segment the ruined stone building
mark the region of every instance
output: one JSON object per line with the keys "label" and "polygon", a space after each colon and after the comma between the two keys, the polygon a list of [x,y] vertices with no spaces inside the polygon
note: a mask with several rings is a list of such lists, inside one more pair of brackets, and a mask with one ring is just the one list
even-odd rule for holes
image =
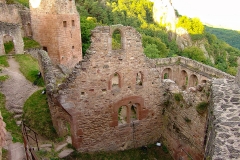
{"label": "ruined stone building", "polygon": [[33,38],[40,43],[45,51],[47,51],[54,64],[60,64],[65,66],[71,69],[77,62],[81,60],[82,54],[81,38],[80,29],[80,21],[78,13],[76,9],[75,2],[74,0],[63,0],[59,1],[55,0],[44,0],[40,1],[30,1],[31,18],[32,22]]}
{"label": "ruined stone building", "polygon": [[[239,104],[240,98],[232,99],[232,95],[228,95],[224,100],[219,100],[222,94],[228,91],[223,85],[227,84],[235,88],[234,77],[211,67],[183,57],[178,57],[158,59],[148,59],[143,52],[141,35],[132,27],[119,25],[97,27],[92,31],[90,47],[87,54],[82,58],[80,23],[74,0],[43,0],[41,1],[30,1],[31,21],[31,30],[25,31],[41,44],[43,48],[39,53],[39,64],[45,81],[49,106],[54,127],[60,136],[71,135],[73,145],[78,151],[85,152],[126,150],[130,148],[139,147],[159,141],[164,142],[168,147],[174,159],[187,159],[189,155],[194,159],[200,159],[207,156],[225,155],[227,159],[231,156],[236,157],[240,156],[236,146],[240,144],[234,140],[226,143],[223,154],[219,154],[217,145],[225,143],[227,135],[214,131],[229,124],[224,122],[218,128],[216,124],[221,121],[225,110],[235,113],[226,119],[232,124],[238,125],[240,120],[234,116],[240,110],[235,108]],[[0,24],[0,52],[3,42],[2,37],[10,30],[20,34],[19,24],[5,22]],[[205,102],[211,106],[208,113],[199,114],[196,110],[196,106],[201,102]],[[112,46],[112,39],[116,31],[121,35],[121,48],[116,50]],[[237,137],[239,129],[234,125],[230,137]],[[235,97],[240,95],[236,89],[230,93]],[[70,69],[70,73],[64,72],[63,67]],[[222,107],[225,102],[231,102],[231,105]],[[220,94],[216,91],[222,83]],[[225,109],[234,105],[234,110]],[[215,80],[213,78],[224,78],[225,80]],[[214,138],[219,136],[222,141]],[[6,3],[0,3],[3,7]],[[212,84],[215,89],[210,88]],[[217,104],[221,101],[221,105]]]}
{"label": "ruined stone building", "polygon": [[6,4],[6,0],[1,0],[0,3],[0,55],[4,55],[5,54],[4,43],[11,41],[12,41],[14,45],[14,49],[16,54],[23,54],[24,50],[23,37],[31,37],[32,35],[31,22],[30,13],[29,9],[20,5],[16,4]]}
{"label": "ruined stone building", "polygon": [[[196,159],[204,158],[204,141],[206,125],[206,116],[198,115],[194,107],[181,111],[169,111],[164,114],[166,107],[164,107],[165,97],[168,89],[173,92],[181,93],[178,91],[190,87],[195,87],[200,84],[207,86],[208,80],[215,76],[223,77],[232,79],[233,77],[214,68],[207,66],[186,58],[180,57],[151,60],[144,55],[141,40],[141,36],[134,28],[118,25],[109,27],[96,27],[92,32],[92,42],[87,55],[85,56],[83,60],[76,64],[72,72],[63,82],[59,82],[56,74],[46,52],[40,51],[42,72],[44,74],[49,101],[49,105],[54,126],[60,135],[70,134],[72,138],[73,144],[79,151],[98,151],[121,150],[137,147],[156,142],[161,138],[165,138],[175,158],[187,156],[182,150],[192,155]],[[117,29],[121,34],[121,49],[117,50],[112,50],[112,35]],[[188,124],[184,124],[184,117],[188,112],[192,114],[187,117],[190,117],[194,122],[189,133]],[[202,93],[197,91],[191,94],[199,98]],[[202,99],[193,99],[193,104],[199,103]],[[181,88],[174,91],[174,83]],[[172,79],[170,82],[164,80],[164,78]]]}

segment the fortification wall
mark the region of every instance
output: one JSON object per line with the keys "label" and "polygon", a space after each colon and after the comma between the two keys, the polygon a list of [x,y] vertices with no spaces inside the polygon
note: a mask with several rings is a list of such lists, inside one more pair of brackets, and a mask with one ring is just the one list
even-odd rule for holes
{"label": "fortification wall", "polygon": [[155,65],[158,66],[166,66],[173,65],[175,64],[180,65],[193,71],[210,79],[213,78],[223,78],[234,79],[235,77],[228,74],[210,66],[206,65],[191,59],[184,57],[177,56],[179,57],[164,58],[152,60]]}
{"label": "fortification wall", "polygon": [[14,47],[16,55],[17,54],[22,54],[24,53],[23,48],[24,50],[24,45],[21,33],[21,26],[17,24],[12,24],[1,22],[0,23],[0,55],[6,54],[5,53],[3,38],[6,34],[7,35],[11,36],[13,39]]}
{"label": "fortification wall", "polygon": [[239,87],[233,80],[221,79],[217,79],[212,82],[212,101],[211,106],[208,111],[209,115],[208,116],[208,123],[207,144],[205,150],[205,157],[215,159],[240,159],[239,138],[240,134],[239,129],[239,124],[240,120],[239,116],[240,110],[239,103],[240,105],[240,94]]}

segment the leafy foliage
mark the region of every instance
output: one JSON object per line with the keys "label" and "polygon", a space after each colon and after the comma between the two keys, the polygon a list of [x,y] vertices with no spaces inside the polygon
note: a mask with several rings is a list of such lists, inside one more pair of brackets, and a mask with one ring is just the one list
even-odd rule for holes
{"label": "leafy foliage", "polygon": [[191,18],[193,19],[186,17],[188,16],[181,16],[178,21],[177,25],[175,26],[180,27],[186,28],[185,29],[189,32],[187,33],[194,34],[203,34],[204,30],[204,26],[200,20],[201,19],[195,18]]}
{"label": "leafy foliage", "polygon": [[202,63],[206,62],[206,57],[205,57],[203,52],[200,48],[196,47],[187,47],[189,48],[185,48],[183,51],[183,56],[185,56],[200,62],[204,62]]}
{"label": "leafy foliage", "polygon": [[219,28],[215,28],[207,26],[205,26],[206,32],[208,32],[212,34],[216,35],[217,38],[226,42],[232,46],[236,48],[240,49],[240,32],[232,30],[225,29]]}
{"label": "leafy foliage", "polygon": [[50,111],[48,107],[47,99],[46,94],[41,94],[42,90],[38,90],[38,91],[31,95],[27,100],[24,105],[23,110],[24,110],[23,119],[27,126],[28,126],[34,130],[38,133],[48,138],[52,139],[57,136],[55,129],[54,130],[53,125],[51,119]]}

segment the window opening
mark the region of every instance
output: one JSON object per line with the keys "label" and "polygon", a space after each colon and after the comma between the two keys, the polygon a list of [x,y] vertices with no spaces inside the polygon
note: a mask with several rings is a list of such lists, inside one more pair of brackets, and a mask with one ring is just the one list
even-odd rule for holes
{"label": "window opening", "polygon": [[7,35],[3,37],[3,41],[4,45],[5,53],[6,54],[13,52],[14,52],[14,47],[13,38],[11,36]]}
{"label": "window opening", "polygon": [[67,27],[67,21],[63,21],[63,27]]}
{"label": "window opening", "polygon": [[118,50],[122,48],[121,39],[121,33],[118,29],[114,31],[112,37],[112,50]]}
{"label": "window opening", "polygon": [[115,73],[112,79],[112,88],[120,87],[119,86],[119,77],[118,73]]}
{"label": "window opening", "polygon": [[48,50],[46,46],[43,46],[43,50],[47,52],[48,52]]}
{"label": "window opening", "polygon": [[74,46],[72,46],[72,49],[74,49]]}
{"label": "window opening", "polygon": [[121,106],[120,108],[119,106],[118,113],[118,125],[122,124],[126,124],[127,122],[127,107],[125,106]]}
{"label": "window opening", "polygon": [[164,79],[168,79],[168,73],[165,73],[164,75]]}
{"label": "window opening", "polygon": [[73,19],[72,21],[72,25],[74,28],[75,25],[75,21]]}
{"label": "window opening", "polygon": [[143,84],[142,79],[142,73],[140,72],[138,72],[136,78],[136,85],[142,86],[142,82]]}
{"label": "window opening", "polygon": [[131,107],[130,117],[131,121],[137,120],[137,105],[135,104],[134,103]]}

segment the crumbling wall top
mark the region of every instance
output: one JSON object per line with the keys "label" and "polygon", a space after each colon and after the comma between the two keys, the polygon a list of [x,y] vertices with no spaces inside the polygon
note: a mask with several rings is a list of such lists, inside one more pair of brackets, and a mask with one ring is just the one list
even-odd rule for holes
{"label": "crumbling wall top", "polygon": [[76,14],[78,13],[76,9],[75,2],[75,0],[34,0],[36,1],[30,0],[30,5],[29,5],[31,10],[35,12],[33,13],[44,14]]}

